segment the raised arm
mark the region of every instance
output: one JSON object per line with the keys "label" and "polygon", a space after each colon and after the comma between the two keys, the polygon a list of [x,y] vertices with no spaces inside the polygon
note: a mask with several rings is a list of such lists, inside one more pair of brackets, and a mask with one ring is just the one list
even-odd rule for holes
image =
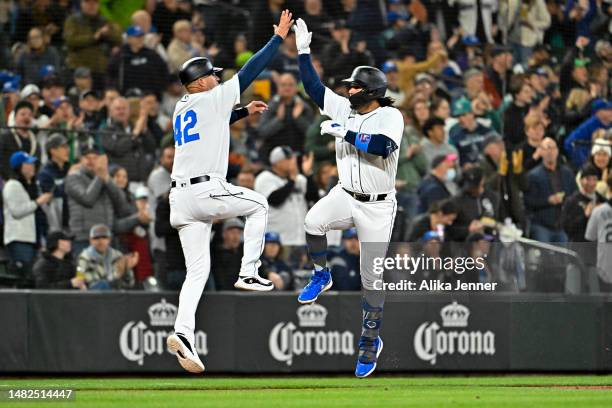
{"label": "raised arm", "polygon": [[274,25],[274,35],[267,44],[254,55],[242,68],[238,73],[240,88],[240,93],[244,92],[252,82],[266,67],[275,55],[280,45],[287,35],[290,28],[293,24],[292,15],[288,10],[284,10],[281,14],[280,20],[278,25]]}
{"label": "raised arm", "polygon": [[308,29],[304,21],[301,18],[297,20],[295,29],[296,35],[296,43],[298,50],[298,60],[300,73],[304,88],[312,100],[323,110],[324,101],[325,88],[320,79],[312,64],[310,53],[310,44],[312,36],[312,33],[308,32]]}
{"label": "raised arm", "polygon": [[311,58],[310,54],[301,54],[298,56],[300,75],[306,92],[319,108],[323,109],[324,103],[325,87],[322,83],[312,64]]}

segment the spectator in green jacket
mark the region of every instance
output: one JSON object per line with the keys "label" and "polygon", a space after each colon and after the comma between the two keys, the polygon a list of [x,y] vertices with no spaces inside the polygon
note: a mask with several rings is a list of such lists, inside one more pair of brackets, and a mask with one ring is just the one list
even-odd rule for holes
{"label": "spectator in green jacket", "polygon": [[324,121],[331,119],[325,115],[319,115],[318,117],[307,130],[305,138],[305,145],[304,150],[308,152],[313,152],[315,156],[315,166],[318,170],[318,167],[327,162],[331,163],[335,163],[336,154],[335,151],[335,138],[330,138],[330,136],[326,134],[321,134],[320,124]]}
{"label": "spectator in green jacket", "polygon": [[[335,140],[326,134],[322,135],[321,134],[320,124],[324,121],[330,119],[330,117],[324,114],[320,115],[317,115],[313,121],[306,131],[304,151],[309,152],[313,152],[315,156],[314,171],[317,172],[319,167],[325,163],[330,163],[335,164],[336,157],[335,144]],[[336,80],[332,89],[335,93],[347,97],[347,89],[341,81]]]}
{"label": "spectator in green jacket", "polygon": [[121,44],[121,29],[117,24],[109,22],[99,14],[99,0],[81,0],[80,5],[81,11],[69,16],[65,22],[63,35],[68,52],[66,62],[68,67],[72,69],[83,66],[91,69],[94,80],[94,88],[101,89],[104,85],[104,76],[106,72],[109,58],[112,48]]}

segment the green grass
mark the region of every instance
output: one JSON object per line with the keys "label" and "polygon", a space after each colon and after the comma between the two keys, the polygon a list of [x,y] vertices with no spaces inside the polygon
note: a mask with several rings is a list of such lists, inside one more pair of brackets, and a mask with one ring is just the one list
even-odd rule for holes
{"label": "green grass", "polygon": [[[348,377],[308,377],[294,376],[280,377],[243,377],[187,376],[184,377],[110,378],[20,378],[0,380],[0,392],[9,388],[54,387],[72,388],[76,390],[76,402],[0,402],[0,407],[82,407],[177,407],[181,408],[202,407],[334,407],[485,407],[612,407],[612,376],[537,376],[533,375],[505,376],[439,376],[433,377],[379,376],[361,380]],[[593,387],[611,387],[598,389]]]}

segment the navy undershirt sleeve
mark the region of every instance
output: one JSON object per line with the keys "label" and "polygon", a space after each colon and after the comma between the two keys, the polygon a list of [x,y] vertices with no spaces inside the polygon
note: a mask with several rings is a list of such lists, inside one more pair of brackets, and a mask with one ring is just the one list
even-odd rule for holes
{"label": "navy undershirt sleeve", "polygon": [[344,139],[344,140],[353,145],[358,149],[368,153],[386,158],[399,147],[397,145],[393,140],[386,136],[381,134],[371,134],[359,133],[352,131],[348,131]]}
{"label": "navy undershirt sleeve", "polygon": [[239,79],[240,89],[240,93],[244,92],[248,87],[266,67],[275,55],[279,47],[283,40],[279,35],[274,35],[266,45],[262,48],[252,57],[248,61],[237,74]]}
{"label": "navy undershirt sleeve", "polygon": [[242,119],[248,116],[249,115],[248,110],[246,107],[239,107],[241,108],[234,109],[231,114],[229,124],[230,122],[230,125],[237,121]]}
{"label": "navy undershirt sleeve", "polygon": [[299,54],[298,59],[300,74],[305,90],[312,100],[323,110],[324,100],[325,88],[315,70],[311,60],[310,54]]}

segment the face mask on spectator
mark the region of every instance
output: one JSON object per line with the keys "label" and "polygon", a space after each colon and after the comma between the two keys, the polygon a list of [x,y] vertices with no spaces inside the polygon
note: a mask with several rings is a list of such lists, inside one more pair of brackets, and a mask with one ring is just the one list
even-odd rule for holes
{"label": "face mask on spectator", "polygon": [[446,175],[446,180],[449,181],[454,181],[454,178],[455,180],[457,174],[455,168],[451,168],[447,170]]}

